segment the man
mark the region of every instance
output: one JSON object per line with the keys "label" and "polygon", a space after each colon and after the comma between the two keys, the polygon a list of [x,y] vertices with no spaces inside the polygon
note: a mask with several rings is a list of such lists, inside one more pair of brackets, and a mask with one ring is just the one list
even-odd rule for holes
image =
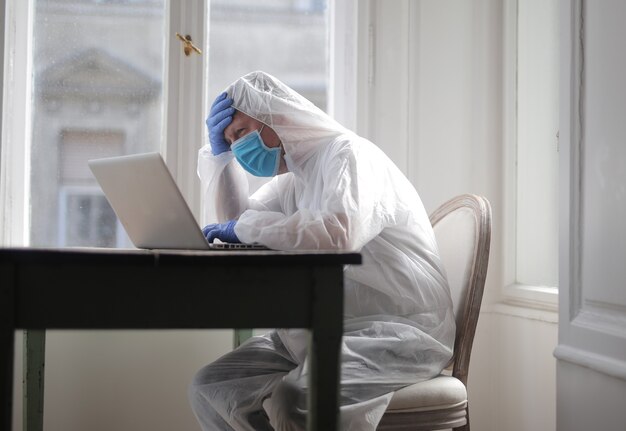
{"label": "man", "polygon": [[[207,122],[211,143],[200,150],[198,170],[214,222],[203,229],[208,239],[262,244],[277,250],[353,250],[362,253],[363,265],[345,267],[345,319],[341,358],[340,422],[342,430],[374,431],[395,389],[436,376],[451,359],[455,330],[451,299],[429,219],[415,189],[397,167],[375,145],[339,125],[317,107],[272,76],[255,71],[237,80],[214,102]],[[238,348],[200,370],[189,390],[192,406],[204,430],[304,430],[306,410],[306,332],[301,330],[275,330],[263,336],[252,338]],[[247,180],[242,168],[256,176],[274,177],[249,198]]]}

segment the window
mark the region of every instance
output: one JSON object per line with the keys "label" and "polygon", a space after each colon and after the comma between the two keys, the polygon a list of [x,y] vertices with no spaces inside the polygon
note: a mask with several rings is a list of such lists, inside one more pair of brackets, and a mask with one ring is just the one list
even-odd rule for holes
{"label": "window", "polygon": [[514,256],[509,266],[510,293],[531,301],[546,302],[556,307],[556,298],[547,299],[550,293],[555,294],[558,281],[558,144],[559,100],[559,8],[557,0],[520,0],[507,3],[507,51],[510,56],[506,63],[508,123],[507,128],[507,175],[509,179],[507,194],[509,239],[508,256]]}
{"label": "window", "polygon": [[[275,75],[323,109],[327,108],[329,33],[328,5],[326,0],[215,0],[207,2],[168,2],[164,0],[7,0],[8,16],[6,63],[11,65],[5,79],[5,106],[12,106],[11,111],[4,111],[5,126],[1,161],[3,180],[0,201],[3,205],[2,242],[6,245],[128,247],[130,243],[86,164],[88,159],[160,150],[190,205],[196,211],[199,185],[195,173],[196,153],[206,138],[202,106],[209,106],[215,96],[239,76],[254,70],[264,70]],[[184,57],[180,43],[174,35],[178,31],[184,34],[192,33],[194,42],[203,50],[202,56]]]}

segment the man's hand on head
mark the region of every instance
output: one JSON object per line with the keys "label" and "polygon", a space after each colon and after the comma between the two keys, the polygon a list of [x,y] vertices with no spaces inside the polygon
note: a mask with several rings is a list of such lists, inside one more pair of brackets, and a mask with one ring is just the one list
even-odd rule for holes
{"label": "man's hand on head", "polygon": [[230,150],[230,146],[224,136],[224,131],[228,125],[232,122],[232,118],[235,111],[232,107],[233,99],[229,98],[227,93],[223,92],[217,97],[213,103],[208,117],[206,123],[208,129],[211,148],[214,155],[217,155]]}

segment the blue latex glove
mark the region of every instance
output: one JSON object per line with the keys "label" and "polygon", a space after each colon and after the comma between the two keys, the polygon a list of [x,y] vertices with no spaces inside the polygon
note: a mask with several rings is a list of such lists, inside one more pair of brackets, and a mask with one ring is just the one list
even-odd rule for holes
{"label": "blue latex glove", "polygon": [[225,139],[224,135],[224,131],[228,125],[232,122],[232,117],[235,111],[232,107],[233,99],[229,98],[226,92],[222,92],[214,101],[210,111],[209,116],[206,120],[206,124],[208,129],[211,148],[214,155],[217,155],[230,150],[230,146]]}
{"label": "blue latex glove", "polygon": [[236,223],[235,219],[224,223],[210,224],[206,226],[202,229],[204,235],[208,241],[208,242],[212,243],[215,239],[219,239],[223,242],[234,243],[239,243],[241,242],[236,235],[234,229]]}

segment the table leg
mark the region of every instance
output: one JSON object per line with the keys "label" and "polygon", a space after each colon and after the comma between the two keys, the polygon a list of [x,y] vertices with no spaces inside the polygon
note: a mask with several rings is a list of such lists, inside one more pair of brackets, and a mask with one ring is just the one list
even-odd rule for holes
{"label": "table leg", "polygon": [[0,352],[2,352],[0,356],[0,365],[1,369],[0,380],[1,393],[0,398],[0,430],[10,431],[12,426],[12,408],[13,386],[14,336],[14,331],[12,328],[2,327],[0,330]]}
{"label": "table leg", "polygon": [[239,347],[242,343],[253,336],[253,329],[235,329],[234,332],[233,347],[235,348]]}
{"label": "table leg", "polygon": [[5,431],[11,430],[12,426],[12,413],[13,379],[15,331],[14,310],[14,270],[12,266],[4,263],[0,265],[0,430]]}
{"label": "table leg", "polygon": [[335,431],[339,429],[339,413],[340,355],[341,342],[343,330],[343,268],[328,267],[315,271],[315,280],[313,312],[313,327],[309,351],[310,365],[307,427],[308,431]]}
{"label": "table leg", "polygon": [[24,356],[23,379],[23,431],[43,431],[44,404],[45,355],[45,341],[46,337],[45,330],[24,330]]}

